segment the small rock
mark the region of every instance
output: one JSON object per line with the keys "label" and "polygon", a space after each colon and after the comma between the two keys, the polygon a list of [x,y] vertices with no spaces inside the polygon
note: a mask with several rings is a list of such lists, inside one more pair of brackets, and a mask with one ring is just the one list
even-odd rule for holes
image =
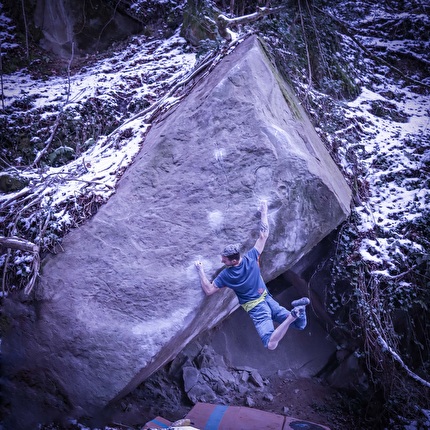
{"label": "small rock", "polygon": [[255,406],[255,402],[251,396],[247,396],[246,399],[246,406],[250,407],[254,407]]}
{"label": "small rock", "polygon": [[250,375],[250,382],[254,384],[256,386],[262,388],[264,385],[263,379],[257,370],[253,370]]}
{"label": "small rock", "polygon": [[200,402],[217,403],[218,399],[215,393],[212,389],[208,384],[204,382],[200,382],[200,383],[193,386],[191,390],[187,394],[190,401],[194,404]]}
{"label": "small rock", "polygon": [[249,379],[249,373],[247,371],[243,371],[242,373],[241,371],[240,378],[240,382],[243,383],[247,383]]}
{"label": "small rock", "polygon": [[228,390],[224,384],[222,382],[218,381],[215,383],[214,390],[217,394],[222,395],[226,394],[228,391]]}
{"label": "small rock", "polygon": [[256,371],[256,369],[248,366],[235,366],[234,369],[238,371],[244,371],[250,373],[254,371]]}
{"label": "small rock", "polygon": [[248,389],[247,385],[241,384],[237,387],[237,391],[242,395],[245,394],[248,390]]}
{"label": "small rock", "polygon": [[273,401],[274,397],[271,393],[266,393],[263,397],[264,400],[271,402]]}
{"label": "small rock", "polygon": [[296,379],[296,378],[293,371],[291,369],[287,369],[285,370],[278,370],[277,373],[278,377],[279,377],[285,380],[292,380]]}
{"label": "small rock", "polygon": [[168,372],[169,376],[175,379],[179,379],[182,375],[183,373],[183,369],[186,367],[193,367],[191,362],[189,358],[183,355],[178,355],[172,362],[170,365]]}
{"label": "small rock", "polygon": [[184,391],[188,392],[196,385],[200,378],[200,372],[195,368],[190,366],[188,367],[184,367],[183,369]]}
{"label": "small rock", "polygon": [[195,359],[196,365],[200,369],[207,367],[219,366],[221,367],[225,366],[222,356],[216,353],[212,347],[205,345],[202,349],[200,353]]}
{"label": "small rock", "polygon": [[288,413],[289,415],[290,409],[290,408],[286,406],[284,406],[283,409],[283,414],[287,415]]}

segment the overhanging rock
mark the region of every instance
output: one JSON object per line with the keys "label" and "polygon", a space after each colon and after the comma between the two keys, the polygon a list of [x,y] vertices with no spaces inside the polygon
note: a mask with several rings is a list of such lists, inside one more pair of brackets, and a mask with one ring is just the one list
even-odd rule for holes
{"label": "overhanging rock", "polygon": [[[273,69],[258,40],[254,37],[242,43],[213,70],[173,112],[152,128],[138,157],[121,179],[117,192],[88,223],[68,234],[63,243],[64,252],[45,259],[34,312],[30,316],[28,308],[16,317],[17,325],[3,343],[8,372],[23,381],[20,375],[32,374],[28,385],[15,383],[20,392],[11,403],[28,411],[29,417],[37,413],[36,399],[40,400],[40,411],[48,411],[46,404],[51,404],[53,411],[71,410],[74,415],[93,414],[113,399],[126,394],[173,357],[196,335],[216,324],[237,307],[233,293],[224,291],[208,298],[203,295],[193,261],[203,259],[210,277],[221,268],[219,253],[226,243],[241,242],[245,249],[253,245],[258,235],[259,199],[269,199],[270,237],[262,257],[263,276],[267,282],[287,270],[348,216],[351,196],[350,190],[291,91]],[[46,386],[55,387],[47,394]]]}

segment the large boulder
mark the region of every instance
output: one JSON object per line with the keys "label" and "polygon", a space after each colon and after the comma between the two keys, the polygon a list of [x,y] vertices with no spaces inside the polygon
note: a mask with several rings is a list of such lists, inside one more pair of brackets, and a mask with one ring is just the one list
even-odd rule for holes
{"label": "large boulder", "polygon": [[9,307],[15,324],[3,342],[6,367],[14,392],[10,393],[12,412],[23,419],[19,426],[53,415],[94,415],[111,401],[128,393],[155,371],[176,356],[191,339],[220,322],[238,306],[232,291],[222,291],[208,298],[202,292],[193,261],[203,258],[209,278],[221,270],[220,251],[227,242],[242,242],[244,250],[252,246],[258,235],[259,199],[269,199],[270,236],[261,260],[263,278],[268,282],[289,269],[349,215],[351,192],[292,92],[273,68],[257,38],[253,37],[238,45],[176,108],[152,128],[138,157],[124,175],[115,194],[88,223],[68,234],[62,245],[62,251],[45,259],[36,301],[30,305],[11,303]]}

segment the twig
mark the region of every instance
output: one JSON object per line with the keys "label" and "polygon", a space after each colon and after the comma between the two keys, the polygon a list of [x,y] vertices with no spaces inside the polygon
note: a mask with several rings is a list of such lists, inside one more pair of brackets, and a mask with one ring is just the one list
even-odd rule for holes
{"label": "twig", "polygon": [[34,253],[33,255],[32,270],[32,276],[30,280],[24,289],[24,293],[27,295],[31,292],[35,284],[37,278],[39,274],[40,266],[40,256],[38,253]]}
{"label": "twig", "polygon": [[71,56],[68,63],[67,72],[67,78],[68,82],[67,95],[66,101],[64,105],[66,105],[69,103],[71,88],[70,74],[71,70],[71,66],[74,56],[74,47],[75,45],[73,41],[72,44]]}
{"label": "twig", "polygon": [[4,200],[1,200],[0,198],[0,208],[4,208],[8,206],[13,202],[21,197],[25,196],[32,190],[28,187],[26,187],[13,196],[11,197],[6,196]]}
{"label": "twig", "polygon": [[[372,351],[373,356],[378,351],[389,354],[412,379],[427,387],[430,387],[430,382],[422,378],[412,371],[404,362],[396,351],[388,343],[384,338],[381,333],[386,334],[387,330],[380,317],[381,316],[380,312],[371,311],[371,302],[380,303],[378,280],[374,279],[377,285],[366,286],[362,279],[360,290],[362,297],[366,302],[362,304],[360,308],[362,321],[366,327],[365,330],[368,335],[366,337],[366,341],[369,351]],[[388,326],[393,326],[392,321],[388,321]],[[364,278],[363,268],[360,271]],[[366,358],[369,359],[370,354],[366,354]],[[377,343],[381,347],[377,349]],[[376,362],[381,362],[381,360],[376,360]],[[370,364],[368,364],[368,368],[370,369]]]}
{"label": "twig", "polygon": [[58,114],[57,118],[50,136],[44,147],[38,154],[32,164],[33,167],[37,165],[46,153],[50,147],[52,143],[60,123],[61,117],[62,117],[63,107],[61,107],[60,111]]}
{"label": "twig", "polygon": [[390,275],[385,273],[381,273],[382,276],[391,280],[395,280],[401,278],[405,276],[415,269],[417,266],[418,265],[414,265],[405,272],[395,275]]}
{"label": "twig", "polygon": [[86,180],[72,176],[69,176],[73,174],[72,173],[62,172],[58,172],[56,173],[52,173],[48,175],[45,176],[45,180],[46,179],[53,176],[66,175],[70,175],[63,178],[63,179],[67,181],[71,181],[82,182],[87,184],[98,185],[102,185],[108,188],[108,189],[112,189],[115,188],[108,184],[102,182],[98,182],[95,180]]}
{"label": "twig", "polygon": [[2,44],[0,39],[0,79],[1,95],[2,107],[3,111],[5,109],[4,98],[4,91],[3,76],[3,72],[2,53]]}
{"label": "twig", "polygon": [[379,344],[380,344],[384,351],[388,352],[401,367],[401,368],[405,370],[406,372],[411,378],[425,386],[430,388],[430,382],[422,378],[415,373],[410,370],[408,366],[404,363],[400,356],[392,349],[382,337],[378,331],[377,333],[378,337],[377,338]]}
{"label": "twig", "polygon": [[4,268],[2,278],[2,291],[4,297],[6,290],[5,286],[6,284],[6,278],[8,265],[11,253],[10,247],[9,249],[8,247],[7,256],[4,263]]}
{"label": "twig", "polygon": [[110,21],[109,19],[101,30],[99,34],[98,39],[96,45],[97,50],[100,42],[100,40],[102,35],[105,30],[109,25],[115,18],[115,15],[118,7],[122,0],[118,0],[114,8],[113,13],[110,19]]}
{"label": "twig", "polygon": [[22,11],[24,24],[25,30],[26,51],[26,58],[29,63],[30,58],[29,54],[29,50],[28,31],[28,27],[25,9],[25,4],[24,0],[21,0]]}
{"label": "twig", "polygon": [[21,214],[30,208],[38,203],[43,199],[43,195],[38,195],[34,200],[30,201],[27,205],[20,209],[20,211],[16,214],[14,218],[14,221],[15,227]]}
{"label": "twig", "polygon": [[302,30],[305,44],[308,66],[308,74],[309,72],[308,81],[308,88],[305,96],[306,98],[309,91],[312,86],[312,73],[311,62],[308,45],[306,34],[303,17],[303,13],[301,7],[301,3],[302,2],[298,1],[299,11],[301,23]]}

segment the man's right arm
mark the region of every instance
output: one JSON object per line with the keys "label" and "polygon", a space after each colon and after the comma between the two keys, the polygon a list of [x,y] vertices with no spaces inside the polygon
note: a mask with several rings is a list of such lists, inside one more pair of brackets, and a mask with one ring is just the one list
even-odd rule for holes
{"label": "man's right arm", "polygon": [[256,242],[254,246],[261,255],[264,248],[269,235],[268,209],[268,205],[266,200],[262,200],[261,203],[260,213],[261,211],[260,230],[259,237]]}
{"label": "man's right arm", "polygon": [[201,283],[201,286],[206,295],[211,295],[218,291],[220,289],[219,288],[209,281],[204,271],[203,263],[199,261],[196,261],[195,264],[196,268],[197,268]]}

